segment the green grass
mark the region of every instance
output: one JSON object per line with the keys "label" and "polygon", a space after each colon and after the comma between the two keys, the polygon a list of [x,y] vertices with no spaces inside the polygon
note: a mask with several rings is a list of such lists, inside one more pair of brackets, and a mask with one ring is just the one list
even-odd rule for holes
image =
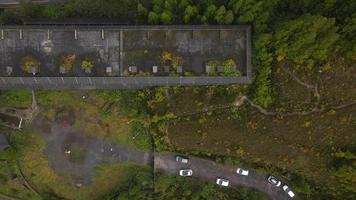
{"label": "green grass", "polygon": [[31,92],[27,90],[13,90],[9,91],[0,91],[0,106],[8,107],[12,107],[25,108],[31,106],[32,98]]}
{"label": "green grass", "polygon": [[[149,137],[146,133],[146,129],[142,124],[143,119],[136,109],[135,111],[126,98],[131,98],[131,101],[134,101],[133,96],[126,91],[38,91],[36,95],[41,112],[45,116],[54,121],[59,111],[67,111],[64,113],[73,113],[75,120],[74,126],[89,135],[94,137],[105,138],[114,143],[122,143],[145,150],[150,149]],[[85,95],[85,99],[81,98]]]}
{"label": "green grass", "polygon": [[[28,180],[40,193],[43,199],[53,198],[57,197],[59,198],[85,200],[88,199],[103,199],[112,195],[122,188],[125,188],[132,180],[143,184],[141,186],[146,188],[146,189],[151,187],[151,171],[150,167],[130,163],[104,164],[97,167],[94,174],[91,184],[77,188],[71,178],[67,175],[63,174],[59,176],[49,167],[47,159],[43,152],[44,146],[44,142],[39,135],[26,133],[20,134],[20,133],[13,137],[17,149],[21,152],[20,161],[22,170]],[[17,180],[14,181],[7,179],[7,185],[0,186],[0,191],[6,191],[13,187],[17,189],[21,188]],[[37,198],[36,195],[32,194],[28,191],[24,190],[23,192],[17,195],[25,195],[29,193],[31,197]],[[2,165],[0,165],[0,174],[5,173],[2,170]],[[9,195],[15,195],[11,191],[9,191]]]}

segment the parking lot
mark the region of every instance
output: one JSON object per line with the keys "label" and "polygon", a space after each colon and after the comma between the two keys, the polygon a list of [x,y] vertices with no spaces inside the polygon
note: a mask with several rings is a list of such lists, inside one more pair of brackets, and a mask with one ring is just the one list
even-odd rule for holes
{"label": "parking lot", "polygon": [[[68,26],[5,26],[0,29],[0,89],[24,88],[29,89],[133,89],[158,86],[227,84],[238,83],[251,83],[251,35],[249,26],[205,26]],[[210,61],[222,62],[228,60],[234,61],[237,70],[241,72],[241,76],[226,77],[222,74],[206,75],[206,64]],[[69,68],[64,70],[64,57],[68,61],[69,56],[73,57]],[[86,59],[90,60],[90,71],[83,67],[83,63]],[[130,73],[129,67],[136,67],[136,73]],[[156,73],[153,72],[153,66],[157,67]],[[24,63],[24,58],[28,59]]]}
{"label": "parking lot", "polygon": [[229,186],[234,187],[244,186],[254,188],[262,192],[272,200],[285,200],[290,199],[285,192],[278,188],[267,182],[267,175],[251,170],[248,176],[242,176],[236,174],[236,168],[229,166],[218,165],[212,161],[196,157],[189,156],[189,162],[185,163],[177,162],[174,157],[178,154],[167,152],[162,153],[156,153],[154,157],[154,166],[156,170],[162,170],[172,175],[178,176],[178,171],[181,169],[192,169],[193,173],[193,176],[198,177],[210,182],[215,183],[217,177],[229,180]]}
{"label": "parking lot", "polygon": [[[141,30],[125,30],[123,33],[123,40],[122,59],[124,72],[127,71],[129,66],[137,66],[138,70],[144,73],[152,73],[152,67],[156,65],[159,69],[157,74],[162,75],[168,75],[175,69],[169,62],[165,63],[162,60],[162,53],[168,53],[174,59],[182,59],[178,65],[183,67],[183,72],[190,72],[196,75],[201,75],[205,73],[205,64],[209,61],[221,61],[231,59],[235,61],[237,65],[237,69],[244,75],[246,75],[246,29],[193,29],[183,29],[177,28],[171,29],[151,30],[150,28]],[[170,66],[170,71],[164,71],[163,66]]]}
{"label": "parking lot", "polygon": [[[102,31],[101,29],[93,30],[78,30],[74,29],[70,30],[50,29],[10,29],[1,31],[0,50],[0,76],[17,76],[19,77],[34,76],[30,73],[24,72],[21,68],[21,59],[26,56],[32,56],[40,62],[38,76],[46,77],[69,76],[85,77],[98,76],[107,76],[106,71],[107,66],[112,67],[113,72],[119,72],[119,55],[120,41],[119,36],[120,30]],[[61,54],[73,54],[77,57],[72,70],[60,75],[59,58]],[[95,63],[90,73],[86,73],[80,66],[80,60],[86,56],[91,57]],[[10,74],[8,67],[12,69]]]}

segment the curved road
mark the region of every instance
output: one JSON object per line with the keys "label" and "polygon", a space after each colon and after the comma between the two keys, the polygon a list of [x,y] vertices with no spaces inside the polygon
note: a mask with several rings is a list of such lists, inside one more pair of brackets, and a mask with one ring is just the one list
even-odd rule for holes
{"label": "curved road", "polygon": [[184,168],[189,168],[193,170],[193,176],[195,176],[215,183],[216,177],[220,177],[225,178],[229,180],[231,186],[244,186],[254,188],[260,191],[266,195],[273,200],[286,200],[291,199],[280,188],[276,188],[271,185],[267,183],[266,179],[267,175],[262,175],[250,170],[249,175],[247,176],[240,176],[235,173],[236,168],[230,168],[219,166],[215,163],[211,161],[195,157],[189,156],[189,163],[187,164],[179,163],[175,161],[175,153],[156,153],[154,157],[155,169],[159,169],[163,170],[172,175],[178,175],[178,170]]}

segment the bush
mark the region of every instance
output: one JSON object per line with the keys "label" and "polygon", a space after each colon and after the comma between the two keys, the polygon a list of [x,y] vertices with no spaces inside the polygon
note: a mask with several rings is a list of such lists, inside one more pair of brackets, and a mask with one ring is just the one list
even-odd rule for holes
{"label": "bush", "polygon": [[88,57],[84,57],[81,61],[80,66],[82,69],[89,69],[94,67],[94,62],[92,58]]}
{"label": "bush", "polygon": [[222,64],[222,65],[224,68],[224,75],[228,77],[236,77],[241,76],[241,72],[236,69],[237,66],[235,61],[232,59],[227,59],[229,60],[225,60]]}
{"label": "bush", "polygon": [[32,68],[35,68],[37,72],[40,64],[40,63],[37,59],[31,56],[26,56],[21,59],[21,66],[23,71],[28,73],[32,73]]}
{"label": "bush", "polygon": [[76,58],[76,55],[73,53],[69,54],[64,54],[60,56],[60,65],[65,67],[66,72],[67,72],[71,71],[75,62]]}
{"label": "bush", "polygon": [[131,128],[130,133],[129,140],[128,142],[133,144],[136,147],[143,150],[149,150],[151,149],[151,145],[149,136],[147,132],[147,128],[139,121],[133,121],[130,130]]}
{"label": "bush", "polygon": [[0,91],[0,106],[19,107],[27,107],[31,105],[32,95],[31,97],[31,92],[26,90],[14,90],[10,91]]}
{"label": "bush", "polygon": [[272,36],[271,34],[263,34],[258,36],[254,44],[254,49],[256,50],[254,62],[254,66],[258,66],[258,70],[257,75],[255,78],[254,87],[255,91],[254,94],[254,98],[257,103],[264,107],[268,107],[272,102],[272,87],[271,80],[272,68],[272,64],[273,58],[268,47],[271,44]]}

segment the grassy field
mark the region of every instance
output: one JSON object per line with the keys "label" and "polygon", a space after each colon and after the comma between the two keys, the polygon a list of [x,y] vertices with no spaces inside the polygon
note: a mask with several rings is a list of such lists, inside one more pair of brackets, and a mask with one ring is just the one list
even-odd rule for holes
{"label": "grassy field", "polygon": [[[36,193],[29,190],[22,185],[23,181],[19,175],[19,169],[15,163],[1,163],[0,168],[0,174],[4,183],[0,185],[0,193],[18,198],[31,199],[103,199],[110,198],[123,188],[128,188],[127,184],[139,177],[141,184],[137,184],[149,191],[151,187],[151,168],[140,165],[128,163],[113,164],[109,165],[107,164],[98,166],[95,170],[94,177],[91,184],[78,187],[69,176],[59,176],[48,166],[48,162],[43,152],[44,146],[44,141],[36,134],[24,135],[29,133],[16,133],[12,138],[20,152],[19,165],[24,175],[29,183],[40,195],[36,195]],[[12,179],[6,174],[9,167],[19,177]]]}
{"label": "grassy field", "polygon": [[3,107],[10,107],[25,108],[31,105],[32,98],[31,96],[31,92],[27,90],[12,90],[10,91],[0,91],[0,106]]}
{"label": "grassy field", "polygon": [[42,114],[51,120],[59,120],[64,123],[75,126],[75,127],[93,137],[106,138],[111,142],[118,143],[122,143],[145,150],[150,149],[149,139],[144,126],[143,125],[141,116],[135,113],[129,113],[123,109],[127,105],[122,105],[120,95],[124,92],[113,91],[109,92],[97,91],[40,91],[35,94]]}

